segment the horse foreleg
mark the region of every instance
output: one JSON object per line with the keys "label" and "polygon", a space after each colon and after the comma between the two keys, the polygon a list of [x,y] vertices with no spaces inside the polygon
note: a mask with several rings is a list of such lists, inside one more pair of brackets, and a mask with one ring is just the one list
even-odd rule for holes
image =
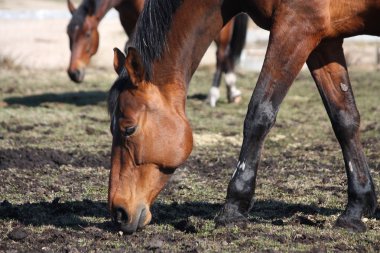
{"label": "horse foreleg", "polygon": [[375,211],[376,205],[376,196],[367,161],[360,142],[359,135],[360,116],[356,106],[348,74],[342,46],[343,40],[322,42],[312,53],[307,62],[309,68],[317,86],[332,124],[335,134],[341,146],[343,154],[348,182],[348,203],[344,212],[337,220],[336,226],[359,232],[367,230],[361,219],[363,214],[371,214]]}
{"label": "horse foreleg", "polygon": [[220,85],[221,81],[222,73],[226,71],[226,66],[228,58],[229,50],[230,50],[229,45],[231,39],[233,28],[233,22],[235,21],[231,21],[225,25],[220,32],[215,40],[217,48],[216,55],[216,71],[213,78],[213,82],[209,92],[208,98],[207,100],[211,107],[215,107],[217,102],[220,97]]}
{"label": "horse foreleg", "polygon": [[305,27],[296,27],[294,24],[300,23],[287,18],[288,23],[274,24],[271,33],[267,52],[263,67],[249,104],[247,113],[244,124],[244,132],[243,141],[236,169],[229,183],[228,187],[226,200],[224,206],[216,219],[217,224],[223,224],[245,218],[253,204],[253,200],[257,171],[264,140],[269,131],[274,124],[279,107],[292,83],[306,61],[308,56],[318,43],[319,39],[317,35]]}

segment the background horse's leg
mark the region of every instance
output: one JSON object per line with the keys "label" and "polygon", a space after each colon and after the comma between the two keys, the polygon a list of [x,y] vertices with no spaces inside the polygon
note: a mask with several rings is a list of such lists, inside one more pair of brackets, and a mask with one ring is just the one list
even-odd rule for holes
{"label": "background horse's leg", "polygon": [[[280,22],[274,24],[271,33],[266,57],[256,86],[250,101],[244,124],[244,137],[237,166],[228,187],[226,201],[223,208],[216,219],[217,224],[223,224],[244,218],[248,213],[253,203],[252,199],[254,195],[257,171],[264,140],[270,129],[273,125],[280,105],[290,86],[306,61],[311,51],[315,48],[319,41],[318,33],[311,31],[313,24],[305,25],[297,20],[294,13],[282,13],[288,18],[282,18],[279,12],[278,19]],[[308,22],[313,22],[312,17]],[[295,26],[300,23],[300,27]]]}
{"label": "background horse's leg", "polygon": [[244,13],[237,15],[234,21],[234,25],[232,31],[232,36],[230,42],[230,47],[228,51],[228,55],[226,55],[226,70],[225,81],[227,88],[227,98],[229,103],[239,103],[241,100],[241,91],[236,88],[236,80],[235,67],[239,61],[243,49],[245,44],[247,31],[248,21],[248,15]]}
{"label": "background horse's leg", "polygon": [[359,133],[360,117],[355,102],[348,74],[342,46],[343,39],[335,41],[322,42],[312,53],[307,62],[317,86],[332,124],[335,134],[341,146],[343,154],[348,181],[348,203],[344,212],[338,219],[336,223],[337,226],[347,228],[354,231],[365,231],[366,227],[361,220],[363,214],[371,214],[375,211],[376,205],[376,196],[372,180],[366,158],[359,140]]}
{"label": "background horse's leg", "polygon": [[222,72],[226,72],[226,63],[230,49],[230,45],[229,45],[231,38],[233,27],[234,20],[232,20],[226,24],[220,32],[215,40],[217,46],[216,57],[216,72],[215,72],[211,89],[210,89],[207,101],[208,101],[211,107],[215,107],[217,102],[220,97],[220,89],[219,89],[221,81]]}

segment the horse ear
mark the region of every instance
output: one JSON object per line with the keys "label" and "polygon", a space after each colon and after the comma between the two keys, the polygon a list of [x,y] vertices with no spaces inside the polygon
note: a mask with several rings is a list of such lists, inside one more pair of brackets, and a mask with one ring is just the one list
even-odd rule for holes
{"label": "horse ear", "polygon": [[89,1],[88,6],[88,14],[91,16],[95,14],[96,6],[96,1],[94,0],[89,0],[88,3]]}
{"label": "horse ear", "polygon": [[117,74],[120,75],[124,67],[125,61],[125,57],[123,53],[117,48],[114,48],[114,60],[113,62],[114,68]]}
{"label": "horse ear", "polygon": [[72,0],[67,0],[68,8],[71,14],[73,14],[74,13],[76,9],[74,5],[71,1]]}
{"label": "horse ear", "polygon": [[141,55],[139,53],[135,48],[131,47],[129,47],[127,51],[126,61],[125,62],[125,66],[128,72],[130,78],[132,82],[136,85],[142,81],[144,80],[145,75],[145,71]]}

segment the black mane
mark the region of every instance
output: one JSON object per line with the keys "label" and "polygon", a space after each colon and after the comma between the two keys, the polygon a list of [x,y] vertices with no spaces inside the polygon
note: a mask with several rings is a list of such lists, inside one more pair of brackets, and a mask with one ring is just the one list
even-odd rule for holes
{"label": "black mane", "polygon": [[147,80],[150,80],[152,75],[151,65],[153,61],[160,58],[164,50],[167,46],[166,41],[167,32],[169,31],[172,21],[173,14],[181,4],[183,0],[147,0],[145,3],[144,8],[138,19],[135,30],[136,32],[133,37],[132,45],[137,49],[142,57],[147,76],[146,75]]}
{"label": "black mane", "polygon": [[[169,31],[172,21],[172,17],[174,13],[181,4],[183,0],[147,0],[145,3],[144,8],[138,19],[133,37],[132,46],[136,48],[142,57],[147,80],[151,80],[152,74],[152,62],[155,60],[160,58],[167,46],[166,41],[167,32]],[[111,88],[108,95],[108,109],[111,119],[111,131],[114,131],[118,111],[119,111],[118,107],[119,97],[120,93],[129,86],[130,86],[131,82],[125,69],[122,72]]]}
{"label": "black mane", "polygon": [[108,110],[111,120],[111,132],[114,133],[115,128],[117,124],[116,123],[117,115],[119,111],[119,105],[118,107],[120,93],[126,88],[133,85],[132,84],[131,82],[125,67],[120,74],[120,75],[116,80],[109,91],[107,100]]}

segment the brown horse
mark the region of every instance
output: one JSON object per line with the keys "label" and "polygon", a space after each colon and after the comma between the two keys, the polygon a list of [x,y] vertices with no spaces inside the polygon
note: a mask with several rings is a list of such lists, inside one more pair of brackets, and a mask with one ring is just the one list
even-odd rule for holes
{"label": "brown horse", "polygon": [[67,72],[72,81],[79,83],[83,81],[85,73],[85,68],[89,63],[92,56],[97,52],[99,41],[98,25],[103,18],[110,9],[115,8],[119,13],[120,20],[126,34],[130,37],[133,31],[139,15],[142,10],[144,4],[144,0],[84,0],[77,9],[71,1],[72,0],[67,0],[68,7],[72,15],[72,17],[67,28],[67,33],[69,37],[71,54],[70,63]]}
{"label": "brown horse", "polygon": [[318,88],[342,151],[348,180],[348,204],[336,222],[336,226],[355,231],[364,231],[366,227],[361,218],[374,212],[378,204],[367,161],[359,137],[360,118],[353,95],[342,46],[343,38],[363,34],[380,35],[380,0],[348,0],[344,1],[316,0],[295,0],[291,1],[269,0],[162,0],[158,1],[148,0],[138,21],[134,40],[125,57],[119,50],[115,50],[114,66],[119,76],[109,93],[109,107],[113,137],[112,152],[112,165],[109,184],[109,208],[116,222],[120,224],[123,231],[132,232],[148,223],[151,219],[150,206],[167,181],[174,169],[185,161],[191,152],[193,142],[191,129],[185,113],[186,91],[191,78],[207,48],[224,25],[234,16],[241,12],[246,12],[261,27],[270,31],[269,43],[264,63],[249,104],[244,126],[243,141],[236,169],[228,186],[226,201],[216,220],[218,224],[244,220],[252,206],[257,172],[264,140],[274,123],[280,105],[297,75],[306,61]]}
{"label": "brown horse", "polygon": [[[142,11],[143,5],[145,0],[105,0],[101,1],[91,0],[84,0],[78,8],[75,8],[71,0],[67,0],[68,7],[72,17],[67,28],[67,33],[69,37],[71,54],[69,66],[67,71],[69,76],[72,81],[79,83],[84,80],[86,66],[89,64],[91,58],[97,51],[99,43],[99,37],[98,26],[101,21],[108,11],[114,8],[119,12],[120,21],[129,39],[131,37],[138,17]],[[241,15],[230,21],[217,37],[215,41],[217,45],[217,68],[212,87],[210,91],[208,100],[211,106],[215,106],[216,102],[219,97],[219,89],[221,76],[222,72],[226,73],[227,94],[229,102],[239,102],[241,97],[241,92],[235,87],[236,78],[234,73],[235,63],[239,58],[244,45],[248,20],[246,15]]]}
{"label": "brown horse", "polygon": [[240,60],[240,56],[244,47],[247,32],[248,16],[245,14],[240,14],[227,23],[222,29],[215,40],[217,46],[216,57],[216,71],[214,75],[212,86],[209,92],[208,98],[207,100],[211,107],[215,107],[220,95],[220,91],[219,89],[221,81],[222,73],[225,73],[225,81],[227,88],[227,98],[229,103],[239,103],[241,99],[241,91],[236,88],[236,82],[235,65]]}

